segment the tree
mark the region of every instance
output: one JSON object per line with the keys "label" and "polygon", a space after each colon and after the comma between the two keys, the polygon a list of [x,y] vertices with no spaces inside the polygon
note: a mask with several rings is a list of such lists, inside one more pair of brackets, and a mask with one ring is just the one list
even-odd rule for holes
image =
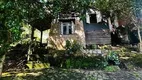
{"label": "tree", "polygon": [[130,14],[132,11],[133,6],[132,5],[132,0],[96,0],[94,4],[94,6],[102,12],[104,13],[108,13],[109,15],[112,14],[117,14],[119,18],[121,18],[125,16]]}
{"label": "tree", "polygon": [[[89,6],[91,0],[0,0],[0,42],[1,50],[7,45],[20,39],[20,35],[22,31],[21,29],[22,25],[22,23],[24,23],[28,24],[32,26],[37,26],[44,27],[42,26],[46,24],[43,23],[49,22],[49,23],[51,22],[53,18],[57,18],[60,12],[61,13],[70,13],[72,11],[78,13],[83,13],[83,10],[87,9]],[[0,51],[0,52],[5,53],[5,52]],[[43,25],[41,25],[42,23]],[[41,21],[41,24],[40,23]],[[38,23],[40,24],[37,24]]]}
{"label": "tree", "polygon": [[48,22],[52,21],[53,18],[57,18],[60,12],[61,13],[66,13],[64,12],[70,13],[70,11],[79,12],[77,13],[82,13],[83,11],[83,10],[87,9],[90,3],[90,0],[0,0],[0,53],[1,57],[3,52],[4,55],[6,53],[8,48],[9,48],[10,43],[11,43],[20,39],[20,35],[22,31],[21,29],[22,25],[22,23],[25,23],[34,26],[38,26],[42,27],[43,25],[36,24],[34,23],[41,22],[45,22],[42,20],[50,21]]}
{"label": "tree", "polygon": [[142,24],[141,25],[142,19],[142,8],[141,10],[142,6],[141,0],[133,0],[133,9],[134,7],[133,12],[134,12],[133,21],[134,25],[137,27],[139,40],[140,40],[139,49],[140,52],[142,52],[142,46],[141,33],[140,35]]}
{"label": "tree", "polygon": [[8,30],[13,34],[11,35],[13,39],[12,40],[14,41],[20,38],[21,29],[20,31],[21,25],[22,22],[30,24],[34,21],[39,20],[41,20],[45,18],[49,16],[57,17],[59,13],[61,13],[73,11],[81,13],[82,10],[88,8],[88,4],[90,4],[90,0],[59,0],[28,0],[1,0],[0,3],[0,22],[5,26],[6,30]]}
{"label": "tree", "polygon": [[[138,31],[138,36],[141,44],[140,26],[140,22],[141,23],[140,19],[142,16],[140,13],[142,7],[141,0],[95,0],[94,6],[98,9],[103,13],[106,13],[104,14],[108,16],[106,17],[111,17],[112,20],[113,18],[112,22],[114,19],[114,18],[117,14],[119,20],[123,19],[123,21],[124,21],[128,24],[134,24]],[[139,50],[141,50],[142,50],[141,47],[142,49],[142,46],[139,46]]]}

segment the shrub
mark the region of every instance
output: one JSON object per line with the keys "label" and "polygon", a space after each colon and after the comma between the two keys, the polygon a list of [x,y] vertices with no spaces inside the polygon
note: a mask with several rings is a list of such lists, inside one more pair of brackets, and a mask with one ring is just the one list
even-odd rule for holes
{"label": "shrub", "polygon": [[70,54],[74,53],[78,53],[76,52],[81,51],[81,46],[78,42],[77,44],[77,41],[73,41],[73,43],[71,43],[68,39],[66,42],[65,49],[68,51],[66,52]]}
{"label": "shrub", "polygon": [[48,60],[51,66],[60,67],[61,67],[64,62],[65,62],[66,58],[65,54],[64,56],[65,51],[64,50],[60,50],[50,49],[49,52],[48,56]]}
{"label": "shrub", "polygon": [[67,59],[65,63],[67,69],[68,68],[78,68],[87,69],[91,69],[96,68],[97,69],[101,69],[107,66],[108,63],[107,62],[105,58],[101,56],[97,56],[89,57],[77,56],[79,57],[70,58],[72,59]]}
{"label": "shrub", "polygon": [[129,59],[130,62],[131,60],[131,63],[138,67],[142,67],[142,54],[138,54],[134,56]]}
{"label": "shrub", "polygon": [[121,69],[117,66],[107,66],[107,68],[106,66],[104,70],[108,72],[114,72],[119,70]]}
{"label": "shrub", "polygon": [[110,51],[106,57],[107,61],[108,61],[109,65],[119,65],[120,63],[119,58],[117,53],[113,51]]}
{"label": "shrub", "polygon": [[66,50],[70,50],[71,49],[71,45],[72,45],[70,41],[68,40],[66,40],[65,50],[66,48]]}

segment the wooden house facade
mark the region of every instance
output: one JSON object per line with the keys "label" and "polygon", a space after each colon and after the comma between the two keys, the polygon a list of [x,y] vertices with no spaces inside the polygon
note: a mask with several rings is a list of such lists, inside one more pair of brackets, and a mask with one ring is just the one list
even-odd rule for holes
{"label": "wooden house facade", "polygon": [[95,11],[89,12],[89,10],[86,14],[86,20],[80,20],[80,18],[78,16],[74,15],[70,14],[72,15],[67,14],[63,15],[63,14],[59,16],[59,18],[58,19],[54,19],[54,21],[52,22],[49,36],[48,41],[48,46],[53,47],[60,50],[64,48],[66,44],[66,40],[72,41],[70,42],[76,41],[82,45],[84,47],[86,47],[86,45],[92,45],[96,44],[97,45],[101,44],[102,45],[107,44],[111,44],[111,38],[109,30],[110,30],[108,24],[109,23],[104,21],[106,20],[103,20],[101,13],[99,11]]}

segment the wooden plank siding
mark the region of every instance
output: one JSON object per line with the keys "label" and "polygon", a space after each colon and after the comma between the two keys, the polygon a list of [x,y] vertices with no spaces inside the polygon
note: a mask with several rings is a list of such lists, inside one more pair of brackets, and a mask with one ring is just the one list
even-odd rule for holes
{"label": "wooden plank siding", "polygon": [[111,38],[110,34],[108,30],[106,31],[100,30],[97,30],[93,31],[86,31],[85,33],[86,45],[95,44],[110,44],[111,42]]}

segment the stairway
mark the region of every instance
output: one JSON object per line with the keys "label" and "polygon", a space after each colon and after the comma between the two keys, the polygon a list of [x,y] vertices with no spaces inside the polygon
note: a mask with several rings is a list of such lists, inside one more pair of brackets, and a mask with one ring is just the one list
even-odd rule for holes
{"label": "stairway", "polygon": [[26,55],[28,50],[27,45],[23,45],[20,44],[16,45],[17,46],[11,48],[10,50],[6,55],[3,69],[4,73],[5,71],[18,70],[23,70],[21,69],[25,68],[25,64],[27,63],[26,59],[27,59],[25,55]]}
{"label": "stairway", "polygon": [[[35,46],[31,45],[33,46],[28,45],[30,44],[26,45],[17,44],[16,46],[11,48],[10,50],[6,55],[5,61],[4,63],[3,72],[12,71],[19,70],[17,71],[22,70],[27,68],[28,69],[30,68],[25,64],[29,64],[27,63],[31,62],[35,64],[44,64],[42,63],[46,64],[47,63],[48,65],[48,50],[44,48],[46,47],[43,46],[41,47],[37,45],[38,46],[33,45]],[[30,49],[31,53],[32,54],[28,54]]]}

